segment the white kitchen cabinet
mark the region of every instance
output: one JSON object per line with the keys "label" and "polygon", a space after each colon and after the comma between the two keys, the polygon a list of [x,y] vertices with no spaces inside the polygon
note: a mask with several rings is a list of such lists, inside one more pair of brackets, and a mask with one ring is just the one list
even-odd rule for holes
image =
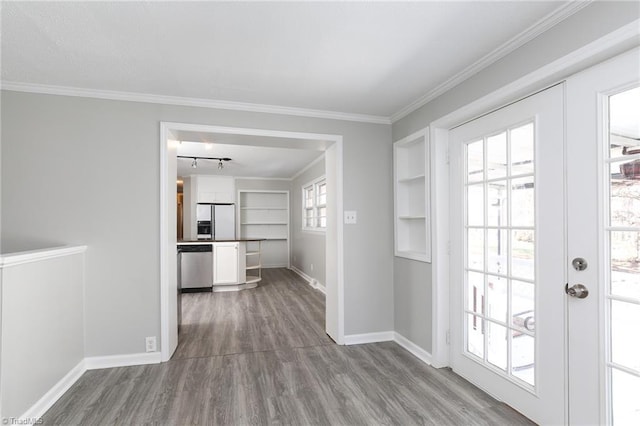
{"label": "white kitchen cabinet", "polygon": [[235,285],[245,283],[246,279],[246,244],[243,242],[226,242],[222,243],[213,243],[213,285]]}
{"label": "white kitchen cabinet", "polygon": [[235,203],[235,178],[228,176],[194,176],[197,182],[197,203]]}

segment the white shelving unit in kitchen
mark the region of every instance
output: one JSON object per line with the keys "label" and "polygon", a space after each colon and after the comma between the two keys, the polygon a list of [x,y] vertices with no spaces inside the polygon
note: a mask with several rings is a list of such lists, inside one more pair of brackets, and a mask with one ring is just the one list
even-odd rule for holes
{"label": "white shelving unit in kitchen", "polygon": [[430,213],[430,157],[429,152],[428,129],[426,128],[395,142],[393,147],[394,159],[394,194],[395,256],[426,262],[431,262]]}
{"label": "white shelving unit in kitchen", "polygon": [[290,238],[289,233],[289,191],[283,190],[239,190],[238,195],[238,218],[239,234],[241,238],[263,238],[261,245],[261,267],[289,267]]}
{"label": "white shelving unit in kitchen", "polygon": [[246,241],[246,261],[245,265],[246,271],[246,284],[258,283],[261,279],[262,260],[261,251],[262,241]]}

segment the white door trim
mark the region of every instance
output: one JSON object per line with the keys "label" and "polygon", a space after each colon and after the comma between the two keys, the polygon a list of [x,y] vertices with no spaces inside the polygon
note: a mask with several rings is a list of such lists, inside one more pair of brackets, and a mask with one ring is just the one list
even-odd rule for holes
{"label": "white door trim", "polygon": [[500,107],[563,81],[566,77],[595,64],[637,46],[640,33],[640,20],[636,20],[615,31],[554,61],[475,101],[430,123],[430,133],[432,161],[432,175],[431,192],[438,203],[432,203],[432,318],[432,360],[435,367],[449,366],[449,317],[450,313],[449,298],[449,208],[448,196],[450,189],[448,161],[448,138],[450,129]]}
{"label": "white door trim", "polygon": [[344,344],[344,257],[343,214],[343,137],[339,135],[334,135],[246,128],[240,128],[210,125],[205,125],[171,122],[160,122],[160,289],[160,315],[161,319],[160,342],[161,353],[163,362],[168,361],[177,347],[177,322],[170,317],[171,290],[176,288],[176,277],[169,272],[175,269],[176,258],[175,253],[175,247],[171,244],[169,232],[170,226],[169,219],[171,206],[176,207],[173,199],[169,200],[167,195],[170,184],[175,186],[176,176],[169,176],[170,167],[167,143],[170,139],[172,131],[186,131],[222,133],[269,137],[289,138],[313,141],[321,140],[332,142],[331,148],[335,147],[336,163],[335,169],[328,172],[335,174],[336,188],[336,231],[335,246],[327,249],[327,256],[333,256],[335,261],[326,263],[335,265],[335,271],[327,271],[327,281],[326,285],[330,285],[329,277],[336,277],[337,292],[336,311],[337,328],[334,332],[337,344]]}

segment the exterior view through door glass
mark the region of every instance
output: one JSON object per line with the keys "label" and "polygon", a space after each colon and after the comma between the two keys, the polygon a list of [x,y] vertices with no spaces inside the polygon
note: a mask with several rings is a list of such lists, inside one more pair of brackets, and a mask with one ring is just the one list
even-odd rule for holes
{"label": "exterior view through door glass", "polygon": [[609,149],[606,161],[608,166],[609,211],[606,237],[610,263],[607,271],[608,275],[606,293],[606,319],[610,332],[606,367],[611,386],[611,419],[614,424],[640,425],[640,345],[638,330],[640,323],[640,86],[609,96]]}
{"label": "exterior view through door glass", "polygon": [[539,423],[565,423],[564,362],[564,276],[563,151],[563,110],[562,87],[556,86],[452,130],[450,134],[452,198],[452,292],[452,367],[456,372]]}

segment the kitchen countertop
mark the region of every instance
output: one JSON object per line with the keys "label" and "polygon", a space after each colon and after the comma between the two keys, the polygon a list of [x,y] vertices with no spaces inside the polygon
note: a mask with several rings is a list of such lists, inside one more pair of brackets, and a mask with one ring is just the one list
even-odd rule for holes
{"label": "kitchen countertop", "polygon": [[178,240],[177,243],[179,245],[188,245],[207,244],[227,242],[245,242],[264,241],[264,238],[238,238],[240,239],[220,240],[204,240],[200,239],[194,240]]}

